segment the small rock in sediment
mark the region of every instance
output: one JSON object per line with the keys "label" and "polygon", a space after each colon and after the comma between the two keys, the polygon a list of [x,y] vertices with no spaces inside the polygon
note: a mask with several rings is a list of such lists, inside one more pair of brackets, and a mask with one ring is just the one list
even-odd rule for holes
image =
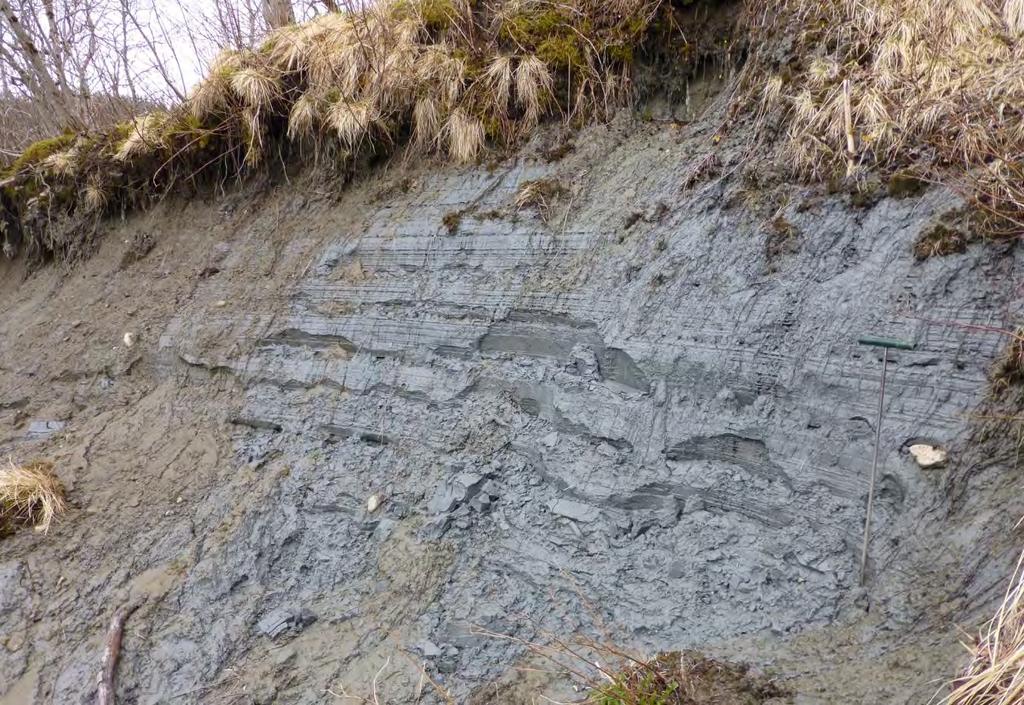
{"label": "small rock in sediment", "polygon": [[219,300],[215,302],[215,306],[218,307],[225,307],[228,301],[224,300]]}
{"label": "small rock in sediment", "polygon": [[256,627],[260,632],[266,636],[273,638],[285,632],[290,626],[292,619],[291,613],[287,610],[280,608],[272,610],[266,614],[257,622]]}
{"label": "small rock in sediment", "polygon": [[135,334],[131,332],[126,332],[123,337],[123,343],[127,348],[131,348],[134,344],[135,340]]}
{"label": "small rock in sediment", "polygon": [[559,438],[559,434],[556,432],[552,432],[540,439],[540,443],[546,447],[551,448],[557,445]]}
{"label": "small rock in sediment", "polygon": [[23,633],[17,632],[8,637],[5,645],[8,650],[12,652],[17,652],[25,645],[25,638]]}
{"label": "small rock in sediment", "polygon": [[487,495],[492,499],[497,499],[500,495],[500,487],[494,480],[488,479],[483,484],[480,489],[482,493]]}
{"label": "small rock in sediment", "polygon": [[387,518],[383,518],[376,522],[376,526],[373,531],[372,536],[375,541],[382,542],[388,540],[398,522]]}
{"label": "small rock in sediment", "polygon": [[554,514],[577,521],[584,523],[594,521],[600,515],[600,511],[595,507],[571,500],[563,499],[558,499],[549,503],[549,508]]}
{"label": "small rock in sediment", "polygon": [[687,497],[684,503],[683,510],[683,514],[690,514],[701,511],[705,509],[705,502],[703,497],[695,494]]}
{"label": "small rock in sediment", "polygon": [[434,515],[446,513],[453,509],[464,499],[464,495],[451,485],[444,483],[437,488],[429,501],[427,507],[429,512]]}
{"label": "small rock in sediment", "polygon": [[425,640],[416,645],[416,647],[424,658],[435,658],[441,656],[443,652],[436,644],[429,640]]}
{"label": "small rock in sediment", "polygon": [[428,502],[428,511],[433,515],[449,512],[476,496],[480,491],[486,479],[483,475],[470,472],[459,472],[458,474],[446,481],[436,488],[434,494]]}
{"label": "small rock in sediment", "polygon": [[452,522],[452,514],[441,514],[441,515],[427,521],[421,530],[421,534],[428,539],[437,540],[444,536],[444,535],[450,527]]}
{"label": "small rock in sediment", "polygon": [[26,435],[27,438],[35,440],[45,438],[57,432],[63,431],[66,426],[65,422],[56,420],[35,420],[30,423]]}
{"label": "small rock in sediment", "polygon": [[379,495],[373,494],[368,497],[367,503],[367,512],[372,514],[380,507],[381,501]]}
{"label": "small rock in sediment", "polygon": [[938,467],[944,464],[947,458],[947,450],[926,444],[914,444],[909,447],[909,451],[921,468],[931,468]]}
{"label": "small rock in sediment", "polygon": [[470,507],[475,510],[482,513],[488,511],[491,505],[491,498],[485,493],[481,493],[472,498],[469,502]]}
{"label": "small rock in sediment", "polygon": [[71,321],[71,326],[72,328],[76,328],[80,326],[82,322],[82,321],[78,319]]}
{"label": "small rock in sediment", "polygon": [[296,650],[290,646],[286,646],[272,651],[272,657],[275,664],[279,666],[284,666],[293,662],[296,657]]}
{"label": "small rock in sediment", "polygon": [[264,635],[271,638],[275,638],[287,631],[300,632],[310,625],[317,621],[317,615],[306,608],[275,608],[264,614],[255,625],[257,630]]}

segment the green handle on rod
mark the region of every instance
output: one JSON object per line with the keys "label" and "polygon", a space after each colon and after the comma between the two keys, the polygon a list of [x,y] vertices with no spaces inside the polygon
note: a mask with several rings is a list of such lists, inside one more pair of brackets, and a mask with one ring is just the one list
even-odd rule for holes
{"label": "green handle on rod", "polygon": [[871,336],[866,336],[858,339],[858,343],[869,346],[905,350],[913,350],[917,347],[915,343],[894,339]]}

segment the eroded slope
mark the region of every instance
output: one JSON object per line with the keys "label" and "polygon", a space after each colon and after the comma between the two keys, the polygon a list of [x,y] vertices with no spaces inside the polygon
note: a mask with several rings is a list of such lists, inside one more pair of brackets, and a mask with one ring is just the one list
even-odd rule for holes
{"label": "eroded slope", "polygon": [[[917,238],[958,204],[945,192],[854,207],[845,196],[760,189],[737,174],[747,155],[721,148],[719,174],[694,180],[713,145],[710,130],[621,119],[576,137],[576,149],[559,162],[528,155],[473,169],[401,166],[357,184],[334,204],[311,195],[309,182],[240,197],[223,205],[170,205],[120,226],[98,255],[65,278],[47,270],[5,290],[8,305],[1,319],[3,451],[57,458],[79,507],[47,537],[22,533],[2,543],[0,623],[8,640],[0,664],[10,703],[29,692],[41,703],[88,700],[107,614],[125,599],[149,596],[130,626],[120,678],[125,697],[141,702],[332,702],[344,690],[361,693],[389,658],[382,689],[390,703],[411,700],[421,664],[459,700],[525,702],[543,686],[509,670],[525,656],[520,644],[479,633],[482,629],[526,639],[606,629],[624,643],[650,649],[697,647],[774,668],[803,702],[925,702],[956,662],[957,623],[973,624],[989,611],[1014,560],[1010,529],[1022,512],[1011,442],[973,451],[966,443],[991,361],[1005,341],[999,333],[976,326],[1003,326],[1020,307],[1015,250],[975,244],[962,254],[916,262],[910,253]],[[873,439],[880,360],[855,340],[867,332],[914,339],[918,348],[897,356],[888,383],[881,490],[876,507],[870,590],[858,589],[857,561]],[[919,438],[952,448],[949,469],[921,471],[904,449]],[[520,197],[524,183],[552,179],[566,189],[542,214]],[[120,253],[143,231],[155,234],[156,248],[139,262],[123,264]],[[31,420],[66,420],[61,433],[27,439]],[[131,350],[119,342],[125,329],[140,333]],[[384,502],[372,515],[365,504],[374,493]]]}

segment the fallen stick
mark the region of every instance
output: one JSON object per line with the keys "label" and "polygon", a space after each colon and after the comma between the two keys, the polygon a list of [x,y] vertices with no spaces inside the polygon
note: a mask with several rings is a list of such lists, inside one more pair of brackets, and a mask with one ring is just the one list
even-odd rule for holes
{"label": "fallen stick", "polygon": [[115,612],[108,627],[106,645],[103,656],[101,668],[97,676],[97,705],[115,705],[115,673],[120,654],[124,625],[129,616],[140,606],[137,602],[132,602],[121,607]]}

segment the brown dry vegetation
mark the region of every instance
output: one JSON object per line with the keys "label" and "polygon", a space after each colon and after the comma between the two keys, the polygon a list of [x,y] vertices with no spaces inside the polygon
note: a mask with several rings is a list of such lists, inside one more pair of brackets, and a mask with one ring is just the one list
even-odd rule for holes
{"label": "brown dry vegetation", "polygon": [[635,661],[621,671],[605,673],[607,682],[592,689],[586,702],[595,705],[758,705],[783,695],[783,691],[767,678],[753,675],[745,666],[713,660],[695,651],[663,653],[651,659]]}
{"label": "brown dry vegetation", "polygon": [[937,256],[944,256],[964,252],[969,238],[960,230],[945,223],[939,222],[920,235],[913,248],[915,259],[922,260]]}
{"label": "brown dry vegetation", "polygon": [[[9,245],[35,255],[73,256],[88,240],[101,216],[138,206],[174,188],[202,189],[297,156],[350,173],[406,143],[420,152],[436,152],[460,164],[476,160],[486,145],[514,145],[530,134],[542,119],[557,117],[574,125],[607,116],[630,97],[630,66],[636,51],[656,32],[665,38],[659,45],[690,46],[676,16],[690,1],[624,0],[604,4],[595,0],[508,0],[486,4],[457,0],[383,0],[357,12],[335,13],[273,31],[255,51],[224,51],[185,103],[165,111],[156,111],[99,134],[67,135],[31,145],[0,180]],[[685,54],[695,61],[696,49]]]}
{"label": "brown dry vegetation", "polygon": [[[746,14],[743,31],[752,50],[741,79],[744,93],[762,121],[762,138],[775,140],[779,156],[801,177],[826,180],[842,174],[858,180],[873,171],[894,172],[915,165],[925,180],[947,183],[959,189],[985,217],[977,225],[987,236],[1016,236],[1024,227],[1024,59],[1024,3],[1019,0],[853,0],[785,0]],[[793,40],[780,54],[781,36]]]}
{"label": "brown dry vegetation", "polygon": [[998,396],[1015,387],[1019,387],[1024,381],[1024,329],[1019,328],[1013,331],[1004,331],[1009,341],[1001,356],[997,359],[990,373],[990,382],[992,393]]}
{"label": "brown dry vegetation", "polygon": [[556,201],[564,196],[567,192],[567,187],[556,179],[547,179],[529,180],[522,183],[517,191],[514,200],[514,205],[517,210],[533,209],[546,221],[553,205]]}
{"label": "brown dry vegetation", "polygon": [[[458,0],[381,0],[358,12],[334,13],[272,32],[255,51],[223,51],[185,103],[97,134],[63,136],[31,145],[0,180],[3,236],[9,253],[18,247],[29,254],[71,256],[87,245],[101,215],[132,209],[174,188],[201,189],[292,159],[327,164],[347,175],[404,145],[461,162],[474,161],[487,147],[519,144],[542,120],[557,117],[573,125],[605,117],[630,100],[637,63],[693,67],[712,54],[745,58],[733,95],[732,119],[753,117],[758,138],[773,148],[776,159],[797,178],[826,181],[840,177],[858,181],[882,171],[902,190],[901,174],[914,173],[913,183],[944,182],[962,191],[980,215],[972,223],[985,236],[1016,236],[1024,227],[1024,13],[1022,0],[836,0],[735,1],[597,0],[501,0],[487,4]],[[736,26],[714,29],[689,21],[712,6]]]}
{"label": "brown dry vegetation", "polygon": [[54,519],[66,510],[64,487],[54,472],[52,464],[40,461],[19,465],[8,459],[7,465],[0,467],[0,535],[19,525],[31,525],[44,532],[48,531]]}
{"label": "brown dry vegetation", "polygon": [[772,677],[752,671],[747,665],[716,660],[696,651],[665,652],[649,657],[617,645],[606,624],[598,618],[597,623],[604,636],[599,638],[582,635],[567,638],[553,634],[544,634],[545,643],[531,642],[481,629],[475,631],[484,636],[512,641],[524,647],[542,667],[530,670],[563,676],[573,681],[584,696],[574,701],[586,705],[760,705],[788,695]]}
{"label": "brown dry vegetation", "polygon": [[988,623],[982,633],[970,643],[965,645],[971,656],[971,662],[958,679],[953,682],[952,691],[943,701],[943,705],[1016,705],[1024,701],[1024,555],[1022,555],[1002,603],[994,618]]}
{"label": "brown dry vegetation", "polygon": [[[33,142],[50,137],[47,127],[35,118],[36,107],[30,99],[5,96],[0,98],[0,174]],[[107,128],[133,115],[154,110],[160,107],[156,101],[134,101],[128,98],[99,94],[75,101],[72,106],[77,112],[88,116],[89,124],[95,128]]]}

